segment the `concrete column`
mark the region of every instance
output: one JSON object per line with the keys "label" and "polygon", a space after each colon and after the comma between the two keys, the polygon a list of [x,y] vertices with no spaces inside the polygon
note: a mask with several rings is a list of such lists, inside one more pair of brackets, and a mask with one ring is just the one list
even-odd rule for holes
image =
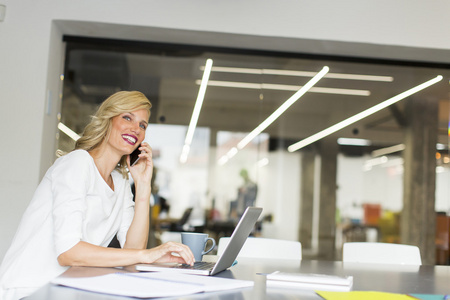
{"label": "concrete column", "polygon": [[300,214],[300,219],[299,240],[302,245],[302,249],[312,249],[312,239],[313,217],[314,184],[314,172],[315,152],[311,151],[302,151],[301,170],[301,189],[300,193],[301,197]]}
{"label": "concrete column", "polygon": [[335,242],[336,224],[335,220],[336,210],[336,192],[337,186],[336,182],[337,176],[337,163],[338,145],[335,138],[325,138],[320,143],[320,150],[319,150],[321,159],[320,176],[320,193],[319,224],[318,251],[318,259],[327,260],[335,260]]}
{"label": "concrete column", "polygon": [[435,224],[436,220],[435,203],[436,158],[435,158],[438,129],[438,101],[433,99],[408,99],[406,113],[408,119],[405,136],[404,167],[404,193],[403,200],[404,204],[401,216],[401,242],[405,244],[417,245],[421,249],[422,260],[423,264],[435,264]]}

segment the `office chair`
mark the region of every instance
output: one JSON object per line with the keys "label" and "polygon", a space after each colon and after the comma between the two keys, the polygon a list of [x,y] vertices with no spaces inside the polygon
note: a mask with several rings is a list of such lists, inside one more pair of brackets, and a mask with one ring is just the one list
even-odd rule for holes
{"label": "office chair", "polygon": [[155,230],[155,235],[160,244],[171,241],[177,242],[181,242],[181,232],[186,231],[185,226],[188,226],[188,222],[194,208],[187,208],[184,212],[180,219],[177,219],[159,220],[158,224]]}
{"label": "office chair", "polygon": [[169,231],[180,232],[185,231],[184,227],[187,222],[188,222],[192,212],[193,208],[187,208],[180,219],[174,222],[171,222],[169,227]]}
{"label": "office chair", "polygon": [[343,244],[343,262],[362,263],[394,264],[405,265],[422,265],[422,262],[419,248],[415,246],[399,244],[386,243],[358,242],[348,242]]}

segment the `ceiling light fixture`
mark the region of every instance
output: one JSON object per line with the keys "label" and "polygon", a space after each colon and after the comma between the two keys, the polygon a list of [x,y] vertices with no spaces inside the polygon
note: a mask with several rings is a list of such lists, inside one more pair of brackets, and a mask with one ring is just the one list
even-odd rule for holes
{"label": "ceiling light fixture", "polygon": [[67,135],[72,139],[75,141],[77,141],[80,137],[80,136],[64,124],[60,122],[59,121],[57,128]]}
{"label": "ceiling light fixture", "polygon": [[266,158],[263,158],[257,162],[257,166],[259,167],[263,167],[269,164],[269,160],[266,156]]}
{"label": "ceiling light fixture", "polygon": [[375,166],[384,164],[388,162],[389,160],[386,156],[383,156],[379,157],[367,160],[364,164],[363,169],[364,171],[368,171],[372,170],[372,167]]}
{"label": "ceiling light fixture", "polygon": [[197,123],[203,102],[207,87],[212,65],[213,63],[212,59],[207,59],[202,79],[200,86],[198,96],[194,108],[186,136],[185,141],[180,158],[180,163],[186,163],[188,155]]}
{"label": "ceiling light fixture", "polygon": [[[216,66],[212,68],[212,72],[237,73],[244,74],[267,75],[295,76],[300,77],[311,77],[315,76],[316,72],[306,71],[285,70],[273,69],[262,69],[248,68],[226,67],[220,67]],[[326,78],[340,79],[353,80],[374,81],[387,82],[391,82],[395,79],[391,76],[365,75],[355,74],[333,73],[329,73],[323,77]],[[201,69],[205,69],[202,66]]]}
{"label": "ceiling light fixture", "polygon": [[[271,90],[292,91],[296,91],[303,87],[302,86],[290,85],[277,84],[257,83],[240,82],[224,81],[209,81],[208,84],[210,86],[221,87],[240,88],[262,90]],[[346,95],[363,96],[370,96],[371,92],[367,90],[349,89],[333,88],[321,87],[314,87],[309,90],[309,92],[319,93],[334,94]],[[201,80],[197,80],[195,84],[201,84]]]}
{"label": "ceiling light fixture", "polygon": [[396,145],[379,149],[372,151],[371,154],[372,157],[376,157],[383,156],[397,152],[399,152],[405,150],[406,146],[403,144],[399,144],[397,145]]}
{"label": "ceiling light fixture", "polygon": [[329,69],[326,65],[322,70],[313,77],[307,84],[302,87],[293,95],[287,100],[267,118],[243,139],[239,142],[237,146],[238,150],[242,149],[252,140],[271,124],[273,122],[293,104],[317,83],[329,70]]}
{"label": "ceiling light fixture", "polygon": [[307,138],[289,146],[288,149],[289,152],[293,152],[302,148],[321,139],[350,125],[364,118],[389,106],[397,102],[434,84],[442,80],[444,78],[440,75],[419,85],[393,97],[378,104],[355,115],[336,124],[313,135]]}
{"label": "ceiling light fixture", "polygon": [[447,148],[445,144],[439,143],[436,144],[436,149],[439,150],[446,150],[446,148]]}
{"label": "ceiling light fixture", "polygon": [[[371,154],[372,157],[376,157],[390,154],[402,151],[406,149],[406,146],[403,144],[400,144],[396,145],[379,149],[372,151]],[[436,145],[436,149],[439,150],[445,150],[445,145],[443,144],[437,143]]]}
{"label": "ceiling light fixture", "polygon": [[238,150],[242,150],[245,146],[263,131],[283,113],[294,103],[301,97],[323,77],[329,70],[328,66],[324,66],[322,70],[318,73],[306,84],[302,87],[288,99],[277,109],[251,132],[238,143],[236,148],[232,148],[227,154],[220,158],[218,163],[221,165],[225,164],[228,160],[236,154]]}
{"label": "ceiling light fixture", "polygon": [[224,155],[218,160],[218,164],[222,166],[223,165],[227,163],[233,156],[237,154],[238,150],[236,147],[233,147]]}
{"label": "ceiling light fixture", "polygon": [[371,141],[366,139],[352,138],[339,138],[336,142],[340,145],[353,146],[369,146],[371,145]]}

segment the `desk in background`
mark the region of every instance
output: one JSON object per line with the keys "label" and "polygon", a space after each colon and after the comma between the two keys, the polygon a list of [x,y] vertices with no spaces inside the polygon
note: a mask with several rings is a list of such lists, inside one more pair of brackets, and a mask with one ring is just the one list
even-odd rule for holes
{"label": "desk in background", "polygon": [[[247,280],[252,280],[256,283],[253,288],[248,289],[214,293],[205,293],[172,298],[169,299],[208,299],[212,298],[222,300],[249,299],[323,299],[314,293],[296,290],[284,289],[266,288],[265,277],[256,273],[269,273],[275,271],[313,273],[344,276],[354,276],[354,283],[353,290],[370,291],[377,291],[406,294],[411,293],[446,294],[450,293],[450,266],[383,266],[371,264],[344,264],[339,261],[313,261],[305,260],[295,263],[285,260],[268,260],[240,259],[237,265],[228,270],[215,275],[220,277]],[[130,299],[125,297],[92,293],[74,289],[48,284],[30,296],[26,300],[79,299],[87,300],[122,299]],[[115,272],[135,272],[131,266],[122,270],[110,268],[73,267],[61,276],[91,276],[102,275]]]}

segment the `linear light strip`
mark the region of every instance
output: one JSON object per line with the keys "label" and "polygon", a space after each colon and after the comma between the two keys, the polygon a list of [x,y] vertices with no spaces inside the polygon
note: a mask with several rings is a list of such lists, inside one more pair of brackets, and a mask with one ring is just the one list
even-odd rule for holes
{"label": "linear light strip", "polygon": [[218,164],[220,165],[224,165],[225,164],[234,156],[238,153],[238,149],[236,147],[232,147],[229,151],[218,160]]}
{"label": "linear light strip", "polygon": [[330,69],[326,66],[318,73],[305,85],[301,88],[293,95],[287,100],[267,118],[243,139],[239,142],[237,146],[238,150],[242,149],[252,140],[258,135],[272,123],[294,103],[301,97],[321,79]]}
{"label": "linear light strip", "polygon": [[188,129],[186,136],[185,141],[180,159],[181,164],[187,162],[187,157],[190,150],[190,147],[197,124],[206,91],[211,70],[213,62],[212,59],[208,59],[206,62],[205,68],[199,90],[198,97],[197,97],[193,112]]}
{"label": "linear light strip", "polygon": [[346,95],[365,96],[370,96],[371,92],[367,90],[348,89],[336,88],[316,87],[312,87],[309,92],[317,93],[336,94]]}
{"label": "linear light strip", "polygon": [[368,75],[350,74],[336,73],[329,73],[331,74],[327,74],[326,78],[340,79],[353,80],[371,81],[388,82],[393,82],[394,78],[392,76],[388,76]]}
{"label": "linear light strip", "polygon": [[263,167],[269,164],[269,159],[266,157],[261,159],[257,162],[257,166],[259,167]]}
{"label": "linear light strip", "polygon": [[293,152],[302,148],[323,138],[335,132],[364,118],[389,106],[405,98],[442,80],[443,77],[440,75],[435,78],[425,82],[400,94],[393,97],[357,114],[334,125],[311,136],[307,138],[289,146],[288,149],[289,152]]}
{"label": "linear light strip", "polygon": [[[253,89],[260,90],[264,89],[269,90],[274,90],[295,91],[299,90],[302,86],[291,85],[275,84],[271,84],[261,83],[263,84],[255,83],[240,82],[224,81],[214,81],[212,80],[208,82],[209,86],[223,87],[240,88]],[[348,89],[334,88],[318,87],[314,87],[309,90],[309,92],[319,93],[347,95],[366,96],[370,96],[370,91],[366,90]],[[201,80],[197,80],[195,84],[201,84]]]}
{"label": "linear light strip", "polygon": [[[264,75],[271,75],[292,76],[307,77],[311,77],[315,76],[316,72],[288,70],[268,69],[241,68],[233,67],[218,67],[216,66],[212,68],[212,72],[235,73],[247,74]],[[395,79],[391,76],[364,75],[356,74],[332,73],[328,73],[324,78],[342,79],[351,80],[376,81],[387,82],[391,82]]]}
{"label": "linear light strip", "polygon": [[313,77],[307,84],[302,87],[287,100],[276,110],[267,118],[251,132],[238,143],[236,147],[231,148],[227,153],[218,160],[218,165],[223,165],[230,159],[237,154],[238,150],[242,149],[252,140],[258,135],[274,121],[285,111],[294,103],[301,97],[329,71],[329,69],[326,65],[322,70]]}
{"label": "linear light strip", "polygon": [[345,145],[352,146],[367,146],[371,145],[371,141],[366,139],[350,138],[340,138],[337,140],[337,144],[347,146]]}
{"label": "linear light strip", "polygon": [[328,72],[329,69],[326,65],[322,70],[313,77],[306,85],[302,87],[292,96],[287,100],[276,110],[264,121],[238,143],[237,147],[232,148],[224,155],[218,160],[218,165],[223,165],[228,162],[228,160],[238,153],[237,152],[243,148],[260,133],[266,128],[274,121],[286,110],[296,101],[302,96]]}
{"label": "linear light strip", "polygon": [[59,121],[57,128],[67,135],[72,139],[75,141],[77,141],[80,137],[80,136],[64,124],[60,122]]}
{"label": "linear light strip", "polygon": [[380,149],[375,150],[371,152],[372,157],[375,157],[382,156],[397,152],[405,150],[406,146],[403,144],[400,144],[388,147],[387,147]]}

